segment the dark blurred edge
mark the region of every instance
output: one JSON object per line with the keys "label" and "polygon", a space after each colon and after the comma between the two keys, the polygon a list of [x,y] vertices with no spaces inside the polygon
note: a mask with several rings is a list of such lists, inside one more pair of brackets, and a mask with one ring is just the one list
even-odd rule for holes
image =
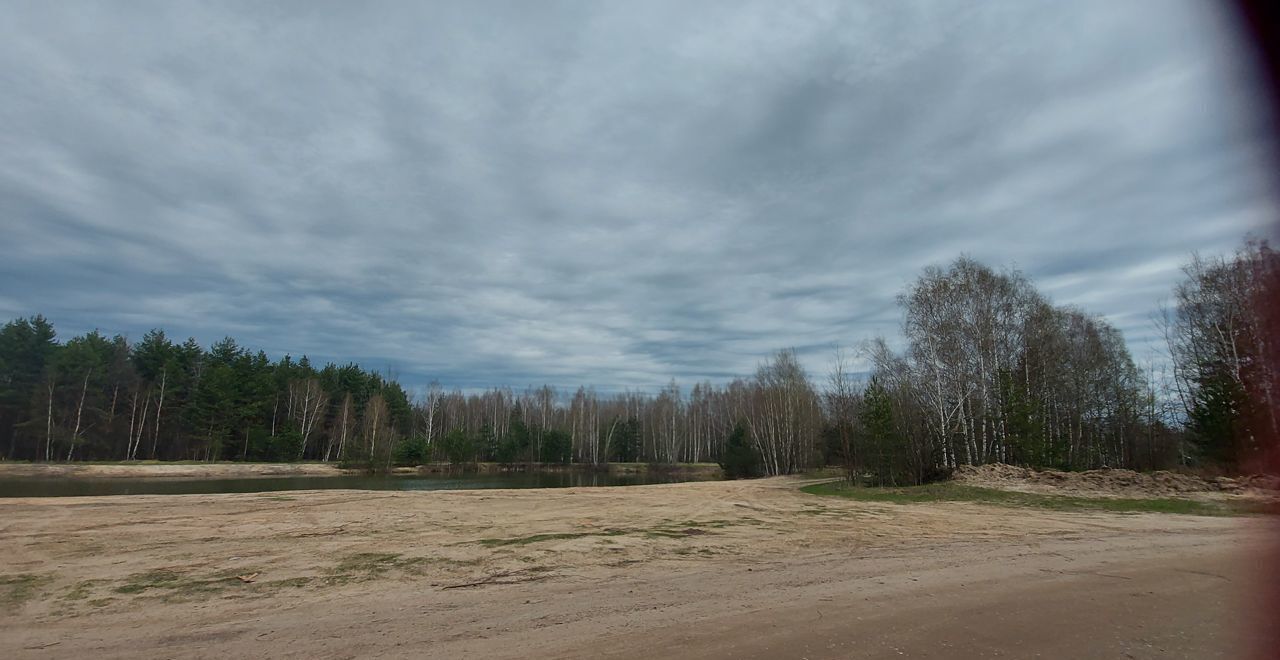
{"label": "dark blurred edge", "polygon": [[[1254,84],[1258,89],[1259,118],[1265,118],[1270,142],[1270,173],[1276,190],[1280,190],[1280,0],[1235,0],[1229,3],[1235,11],[1246,52],[1251,52],[1254,60]],[[1263,591],[1257,601],[1264,610],[1251,618],[1258,628],[1253,636],[1254,657],[1280,659],[1280,538],[1273,538],[1267,556],[1261,558],[1258,588]],[[1272,279],[1264,289],[1263,299],[1255,302],[1266,315],[1268,334],[1272,348],[1280,344],[1280,283]],[[1273,433],[1265,445],[1266,450],[1255,470],[1275,474],[1280,473],[1280,439]],[[1280,351],[1274,349],[1266,353],[1272,363],[1268,371],[1273,380],[1280,371]],[[1280,228],[1274,223],[1271,230],[1272,237],[1280,235]],[[1280,208],[1273,219],[1273,223],[1280,219]]]}

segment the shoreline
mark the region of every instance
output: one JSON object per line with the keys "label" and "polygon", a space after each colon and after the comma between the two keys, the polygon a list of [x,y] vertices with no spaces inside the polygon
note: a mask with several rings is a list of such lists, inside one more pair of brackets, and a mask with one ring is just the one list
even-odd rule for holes
{"label": "shoreline", "polygon": [[[0,479],[216,479],[361,476],[369,473],[359,468],[344,468],[335,463],[248,463],[232,462],[196,463],[140,461],[133,463],[18,463],[0,462]],[[581,464],[528,464],[506,465],[495,463],[480,463],[461,465],[445,463],[431,463],[417,466],[394,467],[389,476],[456,474],[490,474],[532,472],[603,471],[615,474],[631,475],[658,472],[710,479],[721,477],[719,465],[705,463],[652,466],[644,463],[612,463],[601,466]]]}

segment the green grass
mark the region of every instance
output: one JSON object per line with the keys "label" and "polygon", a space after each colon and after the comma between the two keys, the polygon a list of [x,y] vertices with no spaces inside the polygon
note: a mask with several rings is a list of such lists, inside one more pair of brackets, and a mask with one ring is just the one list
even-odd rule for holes
{"label": "green grass", "polygon": [[664,538],[679,539],[713,533],[704,527],[720,528],[739,523],[738,521],[719,520],[705,521],[670,522],[650,529],[635,529],[611,528],[598,531],[543,533],[520,537],[480,539],[474,542],[487,547],[496,547],[525,545],[549,541],[574,539],[592,537],[612,537],[630,535],[636,535],[648,538]]}
{"label": "green grass", "polygon": [[618,536],[628,534],[630,530],[616,529],[608,529],[598,532],[541,533],[523,537],[480,539],[477,543],[487,547],[497,547],[515,545],[524,545],[555,540],[564,540],[595,536],[599,537]]}
{"label": "green grass", "polygon": [[164,590],[167,596],[181,596],[199,593],[211,593],[223,590],[229,586],[234,578],[197,579],[176,571],[162,569],[131,575],[126,583],[113,589],[116,593],[127,594],[140,594],[149,590]]}
{"label": "green grass", "polygon": [[61,600],[72,601],[87,600],[93,593],[95,587],[105,581],[101,580],[82,580],[71,587],[61,596]]}
{"label": "green grass", "polygon": [[400,553],[356,553],[346,556],[332,571],[338,573],[380,573],[400,566],[402,561]]}
{"label": "green grass", "polygon": [[33,574],[12,574],[10,575],[0,575],[0,605],[9,610],[15,611],[28,601],[37,595],[45,584],[50,581],[52,577]]}
{"label": "green grass", "polygon": [[1032,507],[1066,511],[1100,511],[1142,513],[1162,513],[1208,515],[1236,515],[1261,512],[1256,506],[1245,503],[1205,502],[1181,498],[1096,498],[1017,492],[963,485],[952,482],[944,482],[908,487],[859,487],[836,481],[802,487],[801,491],[815,495],[842,497],[862,501],[908,504],[927,502],[969,502],[1018,507]]}
{"label": "green grass", "polygon": [[174,571],[163,569],[134,574],[129,577],[126,583],[116,588],[115,592],[125,594],[137,594],[155,588],[175,588],[183,582],[182,574]]}
{"label": "green grass", "polygon": [[[330,586],[352,582],[366,581],[382,577],[392,571],[396,571],[402,575],[422,576],[441,566],[447,565],[458,566],[470,565],[476,562],[431,556],[404,556],[398,553],[387,553],[366,552],[349,554],[327,571],[327,575],[320,580],[322,584]],[[313,581],[308,578],[306,582],[290,583],[283,581],[267,583],[274,586],[303,586]]]}
{"label": "green grass", "polygon": [[170,601],[178,601],[189,598],[207,597],[221,592],[241,582],[229,573],[225,575],[206,578],[195,577],[182,572],[166,569],[159,569],[130,575],[123,584],[116,587],[113,591],[118,594],[137,595],[150,591],[158,592],[163,600]]}
{"label": "green grass", "polygon": [[[239,579],[238,575],[260,573],[259,569],[245,568],[236,568],[202,576],[169,569],[159,569],[131,575],[111,590],[117,594],[136,596],[157,597],[166,602],[179,602],[204,599],[229,593],[244,595],[259,595],[281,588],[300,588],[311,584],[315,578],[305,576],[272,580],[245,582]],[[93,595],[92,588],[102,581],[90,580],[75,585],[63,596],[63,600],[84,600]],[[348,559],[344,566],[353,570],[379,565],[382,555],[375,556],[369,555]],[[88,605],[99,606],[113,599],[88,600]]]}

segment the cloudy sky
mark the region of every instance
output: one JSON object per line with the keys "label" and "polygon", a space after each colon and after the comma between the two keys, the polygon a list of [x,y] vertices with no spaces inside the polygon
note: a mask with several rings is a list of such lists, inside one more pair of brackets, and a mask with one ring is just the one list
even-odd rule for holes
{"label": "cloudy sky", "polygon": [[925,265],[945,263],[961,254],[1023,269],[1056,302],[1080,305],[1122,327],[1137,359],[1146,360],[1155,341],[1150,319],[1191,250],[1226,251],[1271,219],[1258,136],[1228,23],[1204,1],[668,2],[292,2],[3,2],[0,42],[0,317],[45,313],[66,337],[95,327],[136,338],[153,326],[207,344],[229,334],[252,348],[389,369],[411,386],[437,379],[449,386],[593,384],[605,390],[746,375],[771,350],[793,346],[819,376],[833,346],[899,332],[895,297]]}

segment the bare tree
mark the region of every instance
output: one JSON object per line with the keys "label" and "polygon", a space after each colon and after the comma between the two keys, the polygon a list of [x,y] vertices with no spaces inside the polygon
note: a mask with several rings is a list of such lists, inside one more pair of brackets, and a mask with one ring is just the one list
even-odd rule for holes
{"label": "bare tree", "polygon": [[840,454],[839,459],[851,481],[855,480],[858,467],[858,458],[853,436],[859,394],[855,383],[849,369],[849,360],[844,350],[837,345],[833,350],[832,364],[824,394],[825,410],[829,425],[837,440]]}
{"label": "bare tree", "polygon": [[771,360],[760,365],[746,401],[744,413],[750,437],[761,457],[765,472],[772,475],[792,473],[811,464],[815,458],[816,440],[821,422],[821,407],[817,396],[793,349],[777,352]]}
{"label": "bare tree", "polygon": [[92,369],[87,369],[84,377],[76,410],[75,421],[70,440],[66,460],[69,462],[72,458],[76,446],[81,440],[80,436],[83,418],[84,405]]}
{"label": "bare tree", "polygon": [[1261,451],[1263,437],[1274,437],[1280,430],[1276,414],[1276,354],[1267,332],[1267,314],[1274,304],[1275,287],[1280,277],[1280,257],[1265,241],[1250,240],[1230,258],[1218,257],[1206,258],[1196,254],[1184,268],[1184,279],[1174,290],[1175,310],[1165,310],[1161,323],[1173,366],[1173,384],[1188,424],[1211,459],[1233,464],[1250,459]]}
{"label": "bare tree", "polygon": [[302,442],[299,449],[298,457],[299,461],[305,456],[310,438],[318,422],[322,419],[329,402],[328,394],[322,390],[317,378],[309,378],[292,381],[289,385],[289,399],[291,403],[290,407],[295,416]]}
{"label": "bare tree", "polygon": [[333,427],[330,431],[330,439],[323,459],[328,462],[333,456],[343,461],[347,459],[348,441],[354,425],[355,412],[351,392],[346,392],[343,397],[336,415]]}

